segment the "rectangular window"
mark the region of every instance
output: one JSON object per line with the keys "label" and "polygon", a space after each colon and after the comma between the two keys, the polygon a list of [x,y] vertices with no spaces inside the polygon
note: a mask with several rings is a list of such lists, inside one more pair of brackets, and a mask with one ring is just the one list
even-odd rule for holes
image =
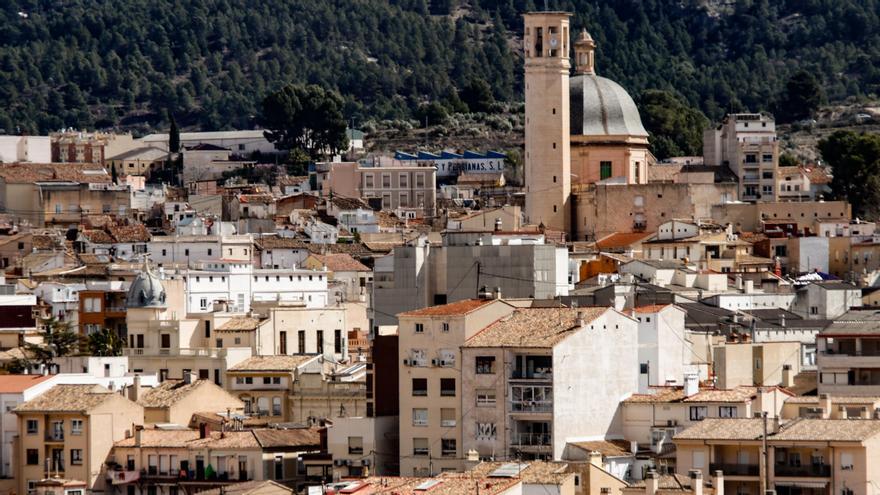
{"label": "rectangular window", "polygon": [[352,455],[359,455],[363,454],[363,437],[348,437],[348,453]]}
{"label": "rectangular window", "polygon": [[322,330],[318,330],[316,333],[316,353],[319,354],[323,354],[324,349],[323,332]]}
{"label": "rectangular window", "polygon": [[441,331],[445,333],[448,333],[449,331],[449,323],[445,322],[444,321],[441,325]]}
{"label": "rectangular window", "polygon": [[609,179],[612,175],[612,161],[600,161],[600,180]]}
{"label": "rectangular window", "polygon": [[304,354],[306,353],[305,346],[306,334],[305,330],[299,330],[298,333],[298,353],[300,354]]}
{"label": "rectangular window", "polygon": [[424,325],[421,323],[416,323],[415,326],[415,333],[424,333]]}
{"label": "rectangular window", "polygon": [[455,397],[456,393],[456,382],[454,378],[441,378],[441,396]]}
{"label": "rectangular window", "polygon": [[72,419],[71,422],[71,435],[81,435],[83,430],[83,420],[79,419]]}
{"label": "rectangular window", "polygon": [[70,454],[70,465],[82,465],[82,449],[71,449]]}
{"label": "rectangular window", "polygon": [[427,456],[429,453],[429,446],[427,438],[413,438],[413,456]]}
{"label": "rectangular window", "polygon": [[475,359],[476,374],[494,374],[495,356],[477,356]]}
{"label": "rectangular window", "polygon": [[456,410],[453,408],[441,408],[441,427],[452,427],[456,426]]}
{"label": "rectangular window", "polygon": [[271,384],[271,377],[263,377],[263,384],[267,385],[270,384]]}
{"label": "rectangular window", "polygon": [[757,163],[757,155],[755,154],[746,154],[745,157],[745,163]]}
{"label": "rectangular window", "polygon": [[382,196],[382,208],[385,209],[390,209],[392,205],[391,198],[391,194],[389,193],[383,193]]}
{"label": "rectangular window", "polygon": [[165,349],[169,349],[171,346],[171,338],[170,334],[161,334],[160,337],[160,348]]}
{"label": "rectangular window", "polygon": [[26,454],[26,465],[39,465],[39,449],[27,449]]}
{"label": "rectangular window", "polygon": [[428,410],[424,408],[414,408],[412,411],[412,422],[413,426],[428,426]]}
{"label": "rectangular window", "polygon": [[407,188],[409,187],[408,182],[408,174],[406,173],[400,173],[399,176],[399,182],[398,187],[401,188]]}
{"label": "rectangular window", "polygon": [[424,173],[416,173],[415,180],[415,187],[418,188],[424,188],[425,186],[425,177]]}
{"label": "rectangular window", "polygon": [[38,432],[38,421],[33,419],[28,419],[26,422],[26,430],[27,434],[37,434]]}
{"label": "rectangular window", "polygon": [[441,455],[444,457],[455,457],[457,452],[456,443],[456,439],[441,439]]}
{"label": "rectangular window", "polygon": [[391,187],[391,174],[382,174],[382,188],[385,189],[390,189]]}
{"label": "rectangular window", "polygon": [[343,352],[342,331],[343,330],[337,329],[334,332],[334,351],[336,354],[340,354]]}
{"label": "rectangular window", "polygon": [[691,406],[689,409],[689,417],[691,421],[700,421],[704,419],[708,416],[708,406]]}
{"label": "rectangular window", "polygon": [[427,383],[427,378],[412,378],[412,396],[428,396]]}
{"label": "rectangular window", "polygon": [[719,418],[738,418],[738,410],[736,406],[719,406]]}
{"label": "rectangular window", "polygon": [[374,178],[373,174],[365,174],[364,177],[364,185],[365,189],[370,189],[374,188]]}
{"label": "rectangular window", "polygon": [[494,389],[476,389],[476,406],[492,406],[496,404],[496,393]]}
{"label": "rectangular window", "polygon": [[769,163],[773,161],[773,154],[763,154],[762,157],[762,161],[765,163]]}

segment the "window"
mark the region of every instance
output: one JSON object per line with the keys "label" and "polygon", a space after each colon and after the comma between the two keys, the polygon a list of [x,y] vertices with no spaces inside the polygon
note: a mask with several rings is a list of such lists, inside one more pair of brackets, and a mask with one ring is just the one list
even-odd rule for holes
{"label": "window", "polygon": [[773,193],[773,186],[771,185],[766,185],[762,186],[762,193],[768,195],[772,195]]}
{"label": "window", "polygon": [[305,330],[299,330],[298,333],[298,353],[301,354],[305,354],[305,340],[306,334]]}
{"label": "window", "polygon": [[700,421],[704,419],[708,416],[708,406],[691,406],[689,409],[689,417],[691,421]]}
{"label": "window", "polygon": [[26,465],[39,465],[39,449],[27,449],[26,454]]}
{"label": "window", "polygon": [[810,309],[810,314],[815,315],[819,314],[818,313],[818,307],[816,306],[811,306]]}
{"label": "window", "polygon": [[449,323],[445,322],[444,321],[441,325],[441,331],[444,332],[449,332]]}
{"label": "window", "polygon": [[386,194],[382,194],[382,208],[385,209],[391,208],[391,194],[389,193],[384,193]]}
{"label": "window", "polygon": [[272,400],[272,415],[275,416],[281,416],[282,414],[282,401],[280,397],[274,397]]}
{"label": "window", "polygon": [[456,445],[456,439],[441,439],[441,455],[444,457],[455,457],[457,452]]}
{"label": "window", "polygon": [[423,367],[428,365],[427,357],[427,351],[424,349],[411,349],[411,365],[414,366]]}
{"label": "window", "polygon": [[429,446],[427,438],[413,438],[413,456],[427,456],[429,452]]}
{"label": "window", "polygon": [[600,161],[600,181],[612,177],[612,161]]}
{"label": "window", "polygon": [[454,427],[456,424],[456,410],[453,408],[441,408],[441,427]]}
{"label": "window", "polygon": [[427,396],[427,378],[412,378],[412,396]]}
{"label": "window", "polygon": [[343,351],[342,332],[339,328],[334,331],[334,352],[337,354],[341,354]]}
{"label": "window", "polygon": [[491,406],[496,404],[496,394],[494,389],[476,389],[476,406]]}
{"label": "window", "polygon": [[26,430],[27,434],[37,434],[38,432],[38,421],[33,419],[28,419],[26,422]]}
{"label": "window", "polygon": [[271,377],[263,377],[263,384],[271,384]]}
{"label": "window", "polygon": [[765,163],[769,163],[773,161],[773,155],[771,154],[763,154],[762,157],[762,161]]}
{"label": "window", "polygon": [[764,171],[763,173],[762,171],[762,178],[765,179],[773,179],[773,172]]}
{"label": "window", "polygon": [[407,188],[409,187],[408,182],[408,174],[404,173],[400,173],[399,176],[399,182],[398,187],[401,188]]}
{"label": "window", "polygon": [[647,363],[640,363],[640,374],[648,374],[649,372],[649,364]]}
{"label": "window", "polygon": [[406,192],[401,192],[399,195],[399,202],[398,200],[399,207],[408,207],[409,205],[409,194]]}
{"label": "window", "polygon": [[363,437],[348,437],[348,453],[354,455],[359,455],[363,454]]}
{"label": "window", "polygon": [[269,411],[269,401],[268,397],[261,397],[257,399],[257,410],[258,414],[263,415],[268,415]]}
{"label": "window", "polygon": [[421,323],[416,323],[415,326],[415,333],[424,333],[424,325]]}
{"label": "window", "polygon": [[374,178],[373,174],[365,174],[364,179],[364,187],[368,189],[370,189],[374,188]]}
{"label": "window", "polygon": [[692,469],[703,469],[705,466],[705,452],[701,451],[694,451],[692,458]]}
{"label": "window", "polygon": [[738,411],[736,406],[719,406],[719,418],[738,418]]}
{"label": "window", "polygon": [[745,163],[757,163],[757,155],[755,154],[751,154],[751,153],[745,155]]}
{"label": "window", "polygon": [[413,426],[428,426],[428,410],[424,408],[414,408],[412,411],[412,422]]}
{"label": "window", "polygon": [[316,353],[319,354],[323,354],[324,348],[323,350],[324,345],[323,338],[323,331],[319,329],[316,333]]}
{"label": "window", "polygon": [[165,349],[169,349],[171,346],[171,338],[170,334],[161,334],[160,337],[160,348]]}
{"label": "window", "polygon": [[477,374],[493,374],[494,370],[495,356],[477,356],[475,359],[475,366]]}
{"label": "window", "polygon": [[79,419],[72,419],[71,422],[71,435],[81,435],[83,430],[83,420]]}
{"label": "window", "polygon": [[205,321],[205,331],[204,336],[206,339],[211,337],[211,322],[209,321]]}
{"label": "window", "polygon": [[207,309],[207,299],[205,298],[201,298],[200,301],[200,309],[205,310]]}
{"label": "window", "polygon": [[70,454],[70,465],[82,465],[82,449],[71,449]]}
{"label": "window", "polygon": [[391,188],[391,175],[389,174],[382,174],[382,188],[387,189]]}
{"label": "window", "polygon": [[424,173],[417,173],[415,177],[415,187],[418,188],[424,188],[425,186],[425,177]]}
{"label": "window", "polygon": [[456,394],[456,387],[454,378],[441,378],[441,396],[445,396],[454,397]]}

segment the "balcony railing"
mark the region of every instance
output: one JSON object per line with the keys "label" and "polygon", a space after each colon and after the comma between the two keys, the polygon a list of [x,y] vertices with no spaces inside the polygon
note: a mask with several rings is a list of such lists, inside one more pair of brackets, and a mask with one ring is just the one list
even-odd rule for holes
{"label": "balcony railing", "polygon": [[880,357],[880,350],[862,350],[858,351],[852,350],[846,350],[842,351],[838,350],[828,349],[823,351],[819,351],[819,354],[827,356],[844,356],[867,357]]}
{"label": "balcony railing", "polygon": [[65,438],[64,432],[62,431],[60,432],[51,432],[46,434],[46,441],[55,442],[63,442]]}
{"label": "balcony railing", "polygon": [[542,381],[552,380],[552,371],[538,372],[534,371],[530,372],[526,370],[518,370],[514,369],[511,374],[511,379],[522,380],[544,380]]}
{"label": "balcony railing", "polygon": [[512,435],[511,444],[518,446],[551,446],[551,435],[548,433],[514,433]]}
{"label": "balcony railing", "polygon": [[778,463],[775,467],[775,475],[778,477],[782,476],[789,477],[831,477],[831,466],[824,464],[810,464],[799,466],[780,465]]}
{"label": "balcony railing", "polygon": [[533,412],[537,413],[544,412],[552,412],[552,402],[546,401],[531,401],[527,402],[511,402],[511,408],[512,412]]}
{"label": "balcony railing", "polygon": [[759,465],[755,464],[750,464],[728,463],[724,464],[716,463],[710,463],[710,472],[714,472],[719,470],[723,471],[725,476],[759,476],[760,470]]}

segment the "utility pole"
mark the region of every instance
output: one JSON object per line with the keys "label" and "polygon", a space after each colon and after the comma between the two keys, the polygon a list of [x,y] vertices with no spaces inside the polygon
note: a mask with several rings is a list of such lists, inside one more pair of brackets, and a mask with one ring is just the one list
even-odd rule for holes
{"label": "utility pole", "polygon": [[767,445],[768,423],[768,414],[766,411],[762,413],[763,426],[762,445],[762,456],[761,461],[762,465],[761,469],[763,470],[761,474],[761,495],[766,495],[769,484],[768,466],[768,449]]}

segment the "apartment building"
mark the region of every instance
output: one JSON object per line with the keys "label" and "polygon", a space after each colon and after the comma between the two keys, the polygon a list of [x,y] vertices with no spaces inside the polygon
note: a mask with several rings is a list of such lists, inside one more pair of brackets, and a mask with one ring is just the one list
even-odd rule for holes
{"label": "apartment building", "polygon": [[83,335],[89,335],[103,329],[109,329],[116,332],[119,336],[123,337],[127,334],[126,327],[126,295],[129,284],[121,281],[86,280],[83,287],[79,290],[77,299],[78,311],[78,330]]}
{"label": "apartment building", "polygon": [[851,310],[838,318],[817,335],[818,393],[851,396],[880,396],[880,319],[880,314],[875,310]]}
{"label": "apartment building", "polygon": [[273,423],[291,422],[291,396],[293,385],[306,365],[319,359],[319,355],[313,354],[254,356],[227,370],[227,390],[244,403],[244,414],[262,417]]}
{"label": "apartment building", "polygon": [[435,213],[436,195],[436,181],[437,169],[433,167],[401,164],[393,166],[364,166],[351,162],[340,163],[318,163],[316,169],[318,179],[317,183],[322,196],[339,195],[352,198],[362,198],[367,201],[373,198],[380,202],[382,210],[410,212],[416,217],[433,217]]}
{"label": "apartment building", "polygon": [[638,321],[639,393],[646,393],[649,387],[681,384],[686,371],[693,372],[700,376],[700,364],[693,350],[693,344],[686,340],[685,319],[686,311],[678,306],[666,304],[635,307],[630,315]]}
{"label": "apartment building", "polygon": [[65,479],[84,481],[88,491],[102,492],[107,489],[103,466],[111,450],[113,443],[126,437],[135,425],[143,421],[143,408],[119,394],[98,385],[58,385],[21,405],[14,410],[18,417],[19,440],[15,458],[20,465],[17,493],[32,493],[38,481],[44,479],[47,471]]}
{"label": "apartment building", "polygon": [[[19,433],[18,420],[14,411],[18,405],[31,400],[55,385],[55,380],[53,376],[43,375],[5,375],[0,378],[0,475],[4,480],[15,478],[19,467],[14,456],[15,440]],[[0,481],[0,489],[7,484],[6,481]],[[14,483],[10,488],[15,490]]]}
{"label": "apartment building", "polygon": [[464,300],[443,305],[434,306],[399,314],[398,341],[400,427],[399,431],[400,459],[400,473],[417,476],[430,476],[446,470],[462,470],[465,450],[462,446],[463,384],[461,349],[466,340],[499,319],[514,312],[514,307],[501,300],[486,298]]}
{"label": "apartment building", "polygon": [[374,289],[371,297],[373,326],[397,324],[396,314],[438,304],[450,303],[476,297],[479,291],[499,289],[506,298],[522,297],[544,299],[567,294],[570,286],[568,252],[566,248],[552,244],[542,232],[521,232],[515,233],[489,231],[485,232],[444,232],[442,245],[436,246],[423,237],[405,246],[395,247],[393,253],[376,260],[374,268]]}
{"label": "apartment building", "polygon": [[880,447],[880,420],[827,419],[799,419],[788,421],[769,420],[767,426],[767,464],[761,461],[765,425],[762,419],[707,419],[677,434],[674,439],[676,446],[676,471],[683,474],[697,469],[704,477],[721,470],[724,475],[724,493],[759,494],[765,480],[768,489],[782,495],[810,493],[843,493],[855,495],[867,495],[873,493],[873,481],[878,479],[880,466],[876,461]]}
{"label": "apartment building", "polygon": [[844,396],[824,394],[809,396],[794,396],[786,398],[780,416],[785,419],[807,418],[818,419],[869,419],[874,418],[880,405],[880,398],[867,396]]}
{"label": "apartment building", "polygon": [[51,144],[51,138],[48,136],[32,136],[2,135],[0,138],[0,163],[32,162],[33,163],[52,163]]}
{"label": "apartment building", "polygon": [[[198,492],[215,488],[235,490],[235,484],[251,481],[273,480],[294,485],[307,480],[303,458],[323,452],[321,434],[314,428],[295,428],[284,430],[257,429],[244,431],[232,430],[211,431],[206,425],[196,429],[172,429],[146,428],[138,426],[132,434],[113,445],[106,475],[111,481],[110,493],[118,495],[131,494]],[[326,480],[323,476],[318,476],[318,482]]]}
{"label": "apartment building", "polygon": [[122,134],[68,130],[64,130],[60,132],[50,134],[51,142],[51,158],[53,163],[85,163],[104,164],[108,158],[135,148],[139,146],[130,133]]}
{"label": "apartment building", "polygon": [[638,442],[640,447],[648,449],[657,454],[665,454],[674,450],[673,437],[684,429],[707,419],[716,418],[751,418],[756,414],[766,412],[770,417],[778,418],[786,400],[792,395],[778,387],[760,387],[742,386],[726,389],[699,386],[695,375],[687,375],[684,386],[654,387],[648,393],[632,395],[621,403],[622,408],[623,436],[628,440]]}
{"label": "apartment building", "polygon": [[779,151],[774,119],[771,115],[756,113],[727,114],[720,125],[704,132],[703,154],[705,163],[709,165],[729,167],[739,179],[739,194],[742,201],[776,202],[777,193],[776,188]]}
{"label": "apartment building", "polygon": [[328,430],[328,452],[334,460],[334,479],[365,477],[369,475],[378,476],[391,476],[389,465],[397,465],[399,459],[392,453],[397,452],[396,440],[399,416],[363,417],[353,417],[335,418],[332,425]]}
{"label": "apartment building", "polygon": [[269,318],[256,329],[256,338],[259,344],[253,347],[255,355],[289,355],[294,354],[303,355],[307,354],[323,356],[326,360],[334,362],[346,362],[349,356],[348,343],[348,331],[351,327],[347,322],[347,311],[341,307],[328,307],[310,308],[298,304],[283,304],[260,305],[256,309],[259,313]]}
{"label": "apartment building", "polygon": [[611,308],[592,307],[588,308],[520,308],[485,327],[467,340],[462,348],[462,371],[463,377],[461,431],[464,451],[476,450],[481,457],[540,459],[561,459],[568,442],[618,436],[623,432],[616,406],[620,400],[638,390],[638,361],[633,350],[638,348],[638,326],[635,320]]}

